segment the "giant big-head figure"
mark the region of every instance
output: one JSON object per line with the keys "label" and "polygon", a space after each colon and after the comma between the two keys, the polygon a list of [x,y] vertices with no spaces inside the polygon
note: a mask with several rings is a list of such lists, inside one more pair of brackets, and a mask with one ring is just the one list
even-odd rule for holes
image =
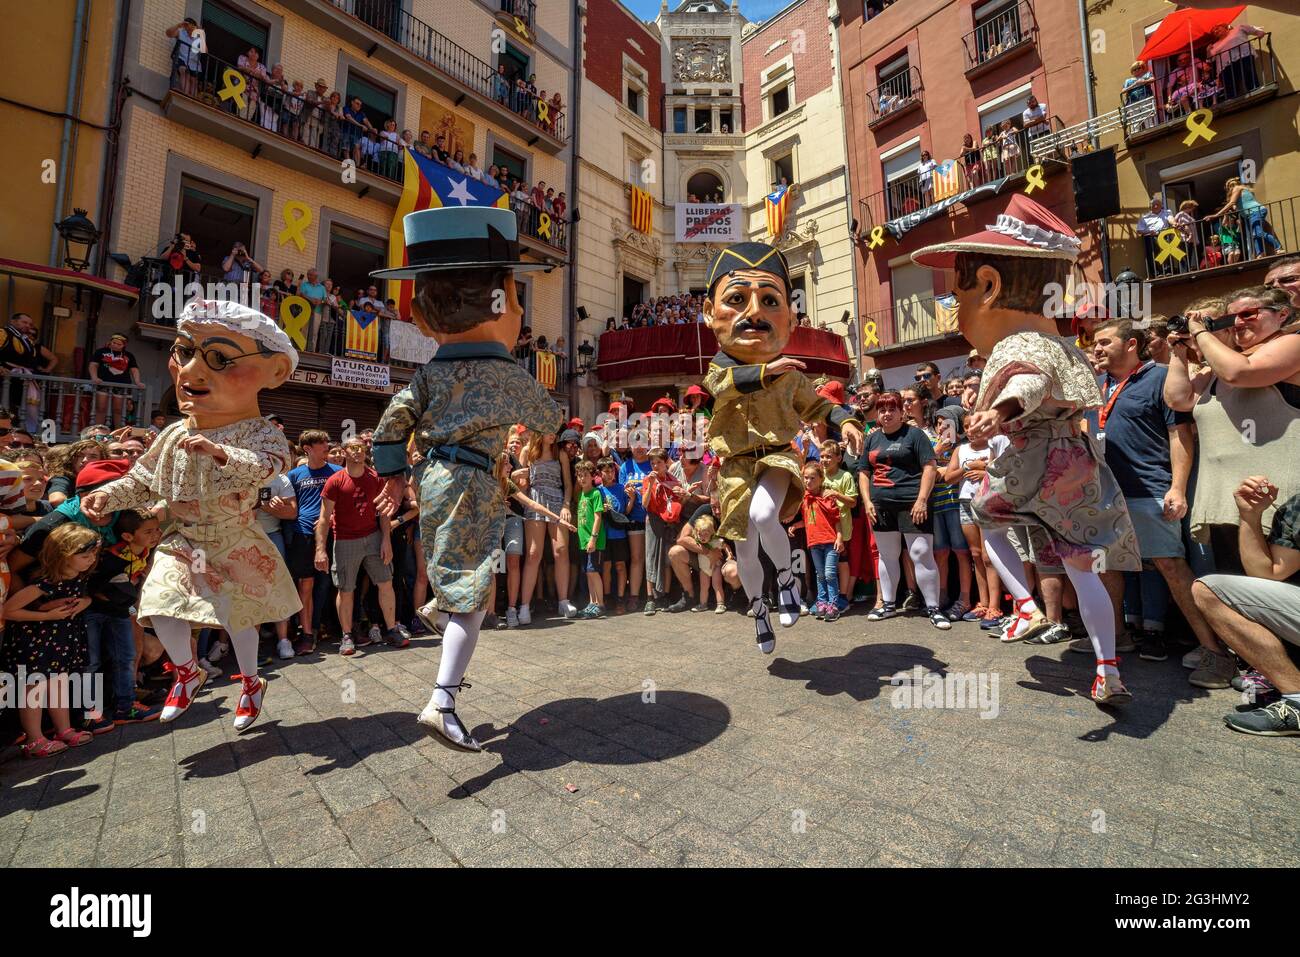
{"label": "giant big-head figure", "polygon": [[720,349],[737,361],[746,364],[760,364],[772,361],[781,354],[788,342],[795,322],[787,264],[782,254],[775,248],[763,243],[749,242],[734,245],[722,250],[711,263],[707,277],[708,288],[704,309],[705,320],[717,338]]}

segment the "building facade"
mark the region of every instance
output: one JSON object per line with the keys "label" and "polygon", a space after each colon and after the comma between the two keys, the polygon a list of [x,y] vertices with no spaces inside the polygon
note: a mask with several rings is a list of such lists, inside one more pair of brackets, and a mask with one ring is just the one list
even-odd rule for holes
{"label": "building facade", "polygon": [[[1141,0],[1120,5],[1099,5],[1089,13],[1089,32],[1103,42],[1094,43],[1095,95],[1100,113],[1126,113],[1101,139],[1116,150],[1121,213],[1107,220],[1113,270],[1129,269],[1151,283],[1151,309],[1167,316],[1181,311],[1191,300],[1262,282],[1269,265],[1285,250],[1293,254],[1300,246],[1299,202],[1300,156],[1296,139],[1295,73],[1300,69],[1300,17],[1250,5],[1232,24],[1256,27],[1263,35],[1246,32],[1212,53],[1212,38],[1198,35],[1166,56],[1153,57],[1144,65],[1151,75],[1152,97],[1122,95],[1132,66],[1171,9],[1159,0]],[[1196,219],[1180,259],[1170,255],[1161,264],[1149,257],[1137,225],[1155,197],[1170,212],[1191,201]],[[1243,201],[1217,221],[1205,219],[1225,207],[1225,183],[1237,177],[1267,211],[1260,237],[1253,237]],[[1184,52],[1197,71],[1195,95],[1178,97],[1180,60]],[[1191,135],[1187,119],[1202,106],[1212,111],[1212,139]]]}
{"label": "building facade", "polygon": [[[583,132],[579,163],[580,261],[578,303],[588,314],[578,328],[600,338],[605,351],[579,405],[591,416],[613,395],[629,395],[642,407],[664,393],[676,397],[701,371],[715,347],[708,333],[684,344],[649,341],[676,333],[645,330],[606,334],[607,321],[629,317],[635,305],[660,297],[704,292],[707,265],[720,247],[743,238],[775,242],[789,260],[800,307],[815,329],[807,335],[808,350],[827,352],[827,373],[851,377],[846,358],[857,351],[843,342],[856,334],[843,135],[830,6],[822,0],[796,0],[761,25],[747,22],[735,4],[716,0],[685,0],[673,9],[664,4],[655,23],[643,23],[616,0],[588,0],[584,24],[582,95]],[[791,188],[787,216],[779,235],[769,238],[764,198],[783,180]],[[635,228],[629,213],[632,186],[649,193],[654,209],[648,233]],[[617,347],[618,363],[607,362],[618,336],[645,338],[644,353]],[[712,219],[734,232],[728,241],[694,225]]]}
{"label": "building facade", "polygon": [[[907,384],[918,361],[934,360],[944,372],[961,364],[969,348],[944,309],[944,277],[910,262],[911,251],[983,227],[991,196],[1030,186],[1025,176],[1034,164],[1042,165],[1043,185],[1034,187],[1034,197],[1074,227],[1076,223],[1068,154],[1035,155],[1034,138],[1088,119],[1083,49],[1077,8],[1072,4],[1024,0],[914,0],[890,5],[878,13],[860,0],[841,0],[839,40],[852,195],[857,228],[859,309],[866,364],[882,369],[891,388]],[[1079,279],[1101,279],[1100,245],[1095,227],[1083,227]],[[1047,108],[1045,118],[1025,123],[1030,95]]]}
{"label": "building facade", "polygon": [[[116,38],[120,77],[131,85],[109,165],[114,171],[110,194],[99,207],[106,249],[143,289],[136,312],[120,311],[96,332],[127,331],[147,381],[157,385],[156,404],[173,409],[165,352],[173,337],[175,304],[150,293],[175,277],[162,256],[179,233],[192,238],[202,264],[193,280],[220,282],[228,253],[238,244],[277,280],[285,270],[297,284],[314,268],[319,280],[334,279],[348,299],[370,286],[369,271],[388,264],[391,225],[403,195],[403,156],[394,136],[430,132],[485,170],[493,163],[529,185],[544,183],[572,196],[573,19],[571,6],[518,0],[468,0],[452,5],[432,0],[123,0],[92,6],[117,8],[97,36]],[[358,429],[374,425],[390,394],[408,379],[415,362],[385,361],[391,333],[385,324],[378,365],[391,365],[388,387],[345,382],[333,375],[334,359],[346,354],[342,315],[319,322],[293,380],[268,397],[265,407],[281,413],[291,430],[318,425],[336,434],[349,418]],[[569,333],[572,296],[567,268],[531,275],[521,284],[526,323],[553,342]],[[525,255],[558,263],[568,261],[569,224],[518,208]],[[500,65],[506,78],[532,79],[540,95],[520,94],[494,80]],[[204,31],[198,48],[176,30],[188,16]],[[355,103],[377,132],[366,132],[340,111]],[[444,201],[455,202],[463,175],[444,182]],[[567,405],[569,381],[561,372],[551,388]],[[43,18],[53,32],[69,11],[51,11]],[[103,274],[126,279],[109,261]],[[395,288],[378,289],[378,298],[395,298]],[[275,297],[259,302],[263,309],[278,309]],[[338,93],[339,110],[329,109],[329,94]]]}

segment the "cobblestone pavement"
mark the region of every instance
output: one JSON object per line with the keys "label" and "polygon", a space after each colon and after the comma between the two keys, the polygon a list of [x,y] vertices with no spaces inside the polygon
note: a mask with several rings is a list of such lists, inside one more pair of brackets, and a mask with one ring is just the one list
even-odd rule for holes
{"label": "cobblestone pavement", "polygon": [[[211,684],[180,723],[128,726],[48,761],[21,761],[10,747],[0,765],[0,866],[454,865],[1276,865],[1291,857],[1299,839],[1300,768],[1295,740],[1257,738],[1228,731],[1220,721],[1241,695],[1191,688],[1175,655],[1157,666],[1130,656],[1123,673],[1137,700],[1118,720],[1089,703],[1090,659],[1057,647],[1003,646],[969,623],[942,633],[918,617],[871,624],[858,612],[832,625],[806,619],[779,636],[775,655],[763,658],[753,647],[752,624],[738,614],[631,615],[602,622],[538,622],[526,629],[483,634],[459,714],[491,752],[475,756],[446,750],[420,732],[413,717],[429,696],[439,654],[432,638],[347,659],[333,653],[276,664],[261,721],[242,739],[230,730],[237,685],[227,678]],[[997,707],[909,709],[893,705],[921,691],[889,680],[914,668],[985,676]]]}

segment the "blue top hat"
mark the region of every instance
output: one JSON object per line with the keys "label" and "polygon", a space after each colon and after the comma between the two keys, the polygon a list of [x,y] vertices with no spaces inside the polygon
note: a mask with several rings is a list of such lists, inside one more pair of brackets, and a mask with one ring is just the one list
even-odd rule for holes
{"label": "blue top hat", "polygon": [[407,265],[373,271],[370,276],[377,279],[413,279],[422,273],[474,269],[503,268],[517,271],[552,270],[555,264],[523,261],[520,257],[516,213],[509,209],[479,206],[451,206],[426,209],[407,214],[403,220]]}

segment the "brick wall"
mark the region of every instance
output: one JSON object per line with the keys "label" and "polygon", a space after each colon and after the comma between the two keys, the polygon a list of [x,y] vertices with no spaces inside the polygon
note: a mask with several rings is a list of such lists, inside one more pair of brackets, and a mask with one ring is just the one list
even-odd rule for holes
{"label": "brick wall", "polygon": [[[589,0],[584,37],[584,72],[587,77],[616,101],[623,102],[623,56],[627,56],[644,69],[648,79],[649,95],[648,116],[655,129],[663,131],[661,107],[662,84],[659,40],[616,0]],[[635,42],[642,50],[637,50],[628,40]]]}
{"label": "brick wall", "polygon": [[834,66],[824,0],[805,0],[769,22],[742,41],[743,81],[742,91],[746,132],[761,125],[763,121],[761,79],[763,71],[787,57],[793,57],[796,102],[803,102],[829,87],[834,79]]}

